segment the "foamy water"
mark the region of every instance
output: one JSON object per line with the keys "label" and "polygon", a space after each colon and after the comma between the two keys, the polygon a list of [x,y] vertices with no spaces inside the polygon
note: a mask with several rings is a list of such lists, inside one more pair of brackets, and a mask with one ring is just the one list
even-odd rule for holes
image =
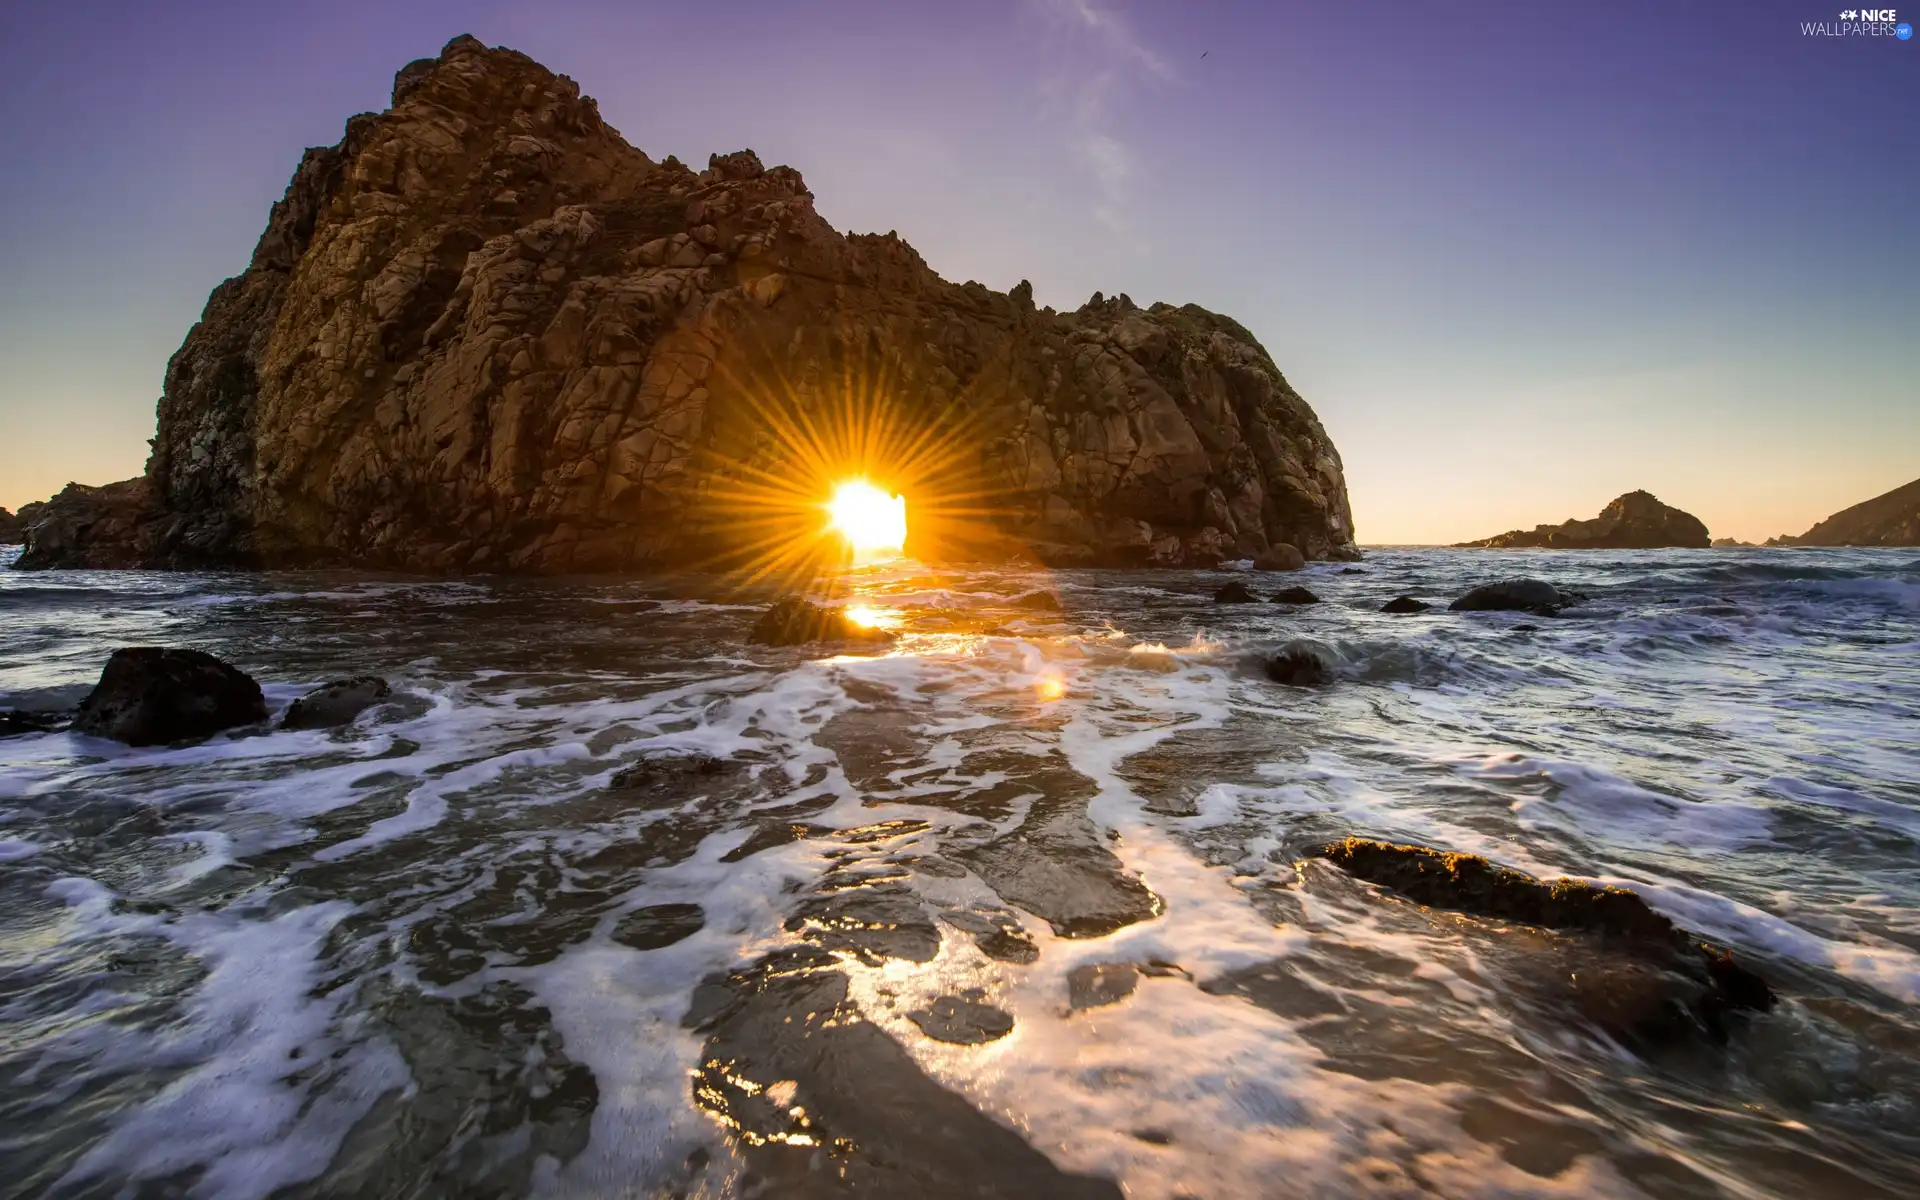
{"label": "foamy water", "polygon": [[[139,750],[59,732],[0,740],[0,1193],[74,1195],[1036,1195],[1859,1196],[1920,1194],[1920,561],[1910,549],[1581,553],[1390,551],[1288,574],[867,570],[843,585],[899,633],[890,650],[845,657],[745,645],[756,602],[712,580],[432,582],[337,575],[0,574],[0,708],[75,703],[120,644],[193,645],[259,677],[275,713],[325,678],[377,672],[398,695],[342,731],[244,732],[195,745]],[[1348,833],[1476,852],[1530,872],[1618,882],[1768,976],[1783,1002],[1716,1044],[1636,1054],[1551,999],[1566,947],[1545,934],[1409,905],[1301,853]],[[1531,574],[1590,596],[1561,616],[1377,612],[1396,594],[1443,604],[1479,581]],[[1260,655],[1298,641],[1333,666],[1331,686],[1293,689],[1266,679]],[[942,1041],[927,1034],[938,1000],[1011,1018],[1005,1036]],[[1212,605],[1227,577],[1317,591],[1321,605]],[[615,777],[660,754],[713,756],[713,769]],[[1012,602],[1039,587],[1063,600],[1058,614]],[[1087,980],[1119,981],[1091,1003]]]}

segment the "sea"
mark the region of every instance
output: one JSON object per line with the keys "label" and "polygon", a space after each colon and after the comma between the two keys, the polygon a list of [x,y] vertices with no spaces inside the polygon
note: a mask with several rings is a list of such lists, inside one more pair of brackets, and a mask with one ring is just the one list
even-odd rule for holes
{"label": "sea", "polygon": [[[588,1196],[1401,1196],[1910,1197],[1920,1195],[1920,558],[1914,548],[1530,552],[1384,548],[1292,573],[937,568],[899,560],[814,583],[814,599],[860,606],[888,643],[766,648],[745,636],[771,594],[729,577],[429,579],[346,573],[0,572],[0,709],[75,705],[117,646],[185,646],[217,654],[259,679],[273,715],[327,679],[376,674],[392,697],[335,730],[238,729],[195,744],[137,749],[61,730],[0,739],[0,1195],[81,1197]],[[1567,978],[1608,969],[1606,947],[1566,934],[1419,904],[1345,874],[1310,851],[1350,835],[1470,853],[1531,874],[1617,884],[1767,979],[1780,1001],[1714,1037],[1640,1046],[1565,1000]],[[1537,577],[1584,597],[1556,615],[1447,611],[1474,584]],[[1321,686],[1275,683],[1263,664],[1288,646],[1326,665]],[[1402,594],[1435,606],[1410,616],[1379,611]],[[1214,604],[1233,579],[1263,603]],[[1297,585],[1318,604],[1263,602]]]}

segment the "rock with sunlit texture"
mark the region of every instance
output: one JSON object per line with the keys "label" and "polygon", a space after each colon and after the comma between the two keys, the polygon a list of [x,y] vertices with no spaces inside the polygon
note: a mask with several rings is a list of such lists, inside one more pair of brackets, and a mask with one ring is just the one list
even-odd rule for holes
{"label": "rock with sunlit texture", "polygon": [[[523,55],[463,37],[399,72],[388,111],[352,117],[338,145],[307,151],[243,273],[219,286],[166,371],[153,452],[143,480],[63,496],[59,518],[28,524],[27,565],[267,566],[336,564],[433,572],[571,572],[707,565],[795,579],[820,563],[899,549],[924,561],[1034,559],[1049,565],[1194,566],[1297,549],[1312,559],[1357,557],[1340,457],[1319,421],[1245,327],[1204,309],[1097,295],[1072,312],[1037,306],[1026,282],[1007,292],[942,279],[897,235],[844,235],[819,213],[800,173],[743,151],[712,157],[703,171],[632,148],[574,83]],[[894,507],[871,505],[855,537],[824,512],[848,480],[863,481]]]}

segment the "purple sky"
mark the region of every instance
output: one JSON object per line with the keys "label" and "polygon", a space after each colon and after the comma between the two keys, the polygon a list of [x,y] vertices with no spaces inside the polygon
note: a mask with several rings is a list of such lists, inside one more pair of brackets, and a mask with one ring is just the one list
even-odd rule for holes
{"label": "purple sky", "polygon": [[1593,512],[1617,493],[1643,486],[1737,538],[1800,531],[1835,510],[1920,476],[1920,39],[1804,37],[1801,22],[1836,20],[1837,3],[1159,3],[1082,0],[443,3],[62,3],[0,7],[0,503],[15,508],[72,480],[100,484],[141,470],[163,366],[217,281],[239,270],[304,146],[334,143],[348,114],[385,106],[393,71],[462,31],[520,49],[577,80],[632,143],[691,162],[744,146],[802,170],[830,222],[856,231],[897,229],[944,275],[1004,288],[1029,277],[1039,303],[1075,308],[1093,291],[1207,305],[1247,324],[1321,416],[1343,453],[1362,543],[1451,541]]}

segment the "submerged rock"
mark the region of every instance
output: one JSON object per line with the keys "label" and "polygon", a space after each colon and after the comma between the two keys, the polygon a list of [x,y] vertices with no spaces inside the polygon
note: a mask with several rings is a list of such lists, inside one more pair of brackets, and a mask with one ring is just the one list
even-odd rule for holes
{"label": "submerged rock", "polygon": [[1296,586],[1284,589],[1273,596],[1270,602],[1294,605],[1307,605],[1319,603],[1321,598],[1305,587]]}
{"label": "submerged rock", "polygon": [[776,646],[793,646],[825,641],[857,642],[881,645],[892,640],[892,635],[884,631],[860,626],[846,618],[841,610],[817,606],[799,596],[789,595],[778,600],[755,622],[748,635],[749,643]]}
{"label": "submerged rock", "polygon": [[1221,587],[1213,596],[1213,604],[1223,604],[1257,603],[1258,598],[1246,585],[1237,581],[1232,581]]}
{"label": "submerged rock", "polygon": [[1076,1012],[1117,1003],[1131,995],[1138,987],[1140,971],[1132,963],[1098,963],[1079,966],[1070,971],[1067,977],[1069,1009]]}
{"label": "submerged rock", "polygon": [[69,724],[72,714],[67,712],[52,712],[36,710],[0,709],[0,738],[55,731]]}
{"label": "submerged rock", "polygon": [[1381,607],[1380,612],[1391,614],[1412,614],[1427,611],[1431,606],[1424,602],[1409,596],[1400,596],[1389,601]]}
{"label": "submerged rock", "polygon": [[1073,312],[1036,306],[1028,284],[1006,293],[943,279],[898,235],[846,235],[821,213],[799,170],[764,164],[749,150],[711,156],[702,171],[630,146],[575,83],[522,54],[463,37],[400,72],[388,111],[351,117],[338,145],[306,151],[242,273],[217,287],[168,368],[146,475],[73,497],[58,520],[29,526],[29,566],[263,566],[320,563],[439,572],[585,572],[659,568],[810,546],[818,534],[811,494],[737,503],[738,482],[806,479],[810,444],[769,432],[815,425],[846,387],[904,378],[878,418],[904,440],[970,445],[965,476],[925,486],[930,501],[963,497],[978,516],[915,537],[914,555],[928,561],[1028,554],[1050,564],[1190,565],[1289,544],[1317,559],[1357,554],[1341,458],[1321,422],[1244,325],[1200,308],[1096,296]]}
{"label": "submerged rock", "polygon": [[81,702],[72,724],[73,731],[138,746],[158,745],[203,738],[223,730],[264,720],[268,714],[260,687],[249,675],[213,656],[193,649],[140,647],[115,650],[93,691]]}
{"label": "submerged rock", "polygon": [[659,949],[676,943],[700,931],[704,926],[704,912],[698,904],[674,903],[644,907],[628,913],[617,923],[612,935],[614,941],[637,950]]}
{"label": "submerged rock", "polygon": [[1722,1043],[1732,1029],[1732,1014],[1768,1011],[1777,1001],[1765,979],[1735,962],[1731,952],[1690,936],[1628,889],[1568,879],[1543,881],[1478,856],[1351,837],[1310,850],[1351,874],[1427,906],[1591,936],[1610,954],[1603,965],[1570,973],[1573,998],[1581,1010],[1607,1030],[1634,1044],[1665,1045],[1697,1033]]}
{"label": "submerged rock", "polygon": [[731,769],[732,764],[726,760],[707,755],[659,752],[643,756],[639,761],[616,772],[609,781],[609,786],[618,789],[629,789],[721,775]]}
{"label": "submerged rock", "polygon": [[1619,496],[1591,520],[1572,519],[1558,525],[1540,525],[1530,531],[1516,530],[1478,541],[1457,544],[1459,548],[1623,549],[1676,547],[1706,548],[1711,544],[1708,529],[1696,516],[1664,504],[1642,489]]}
{"label": "submerged rock", "polygon": [[1305,566],[1306,558],[1297,547],[1286,543],[1278,543],[1253,559],[1253,568],[1260,571],[1282,572],[1299,570]]}
{"label": "submerged rock", "polygon": [[315,688],[290,706],[281,722],[282,728],[297,730],[332,728],[349,724],[368,708],[391,695],[392,689],[385,679],[373,676],[361,676],[331,681]]}
{"label": "submerged rock", "polygon": [[1265,669],[1267,676],[1274,681],[1292,686],[1309,687],[1325,686],[1333,682],[1335,664],[1332,653],[1321,646],[1303,642],[1286,645],[1266,659]]}
{"label": "submerged rock", "polygon": [[1577,601],[1578,597],[1544,581],[1533,579],[1512,579],[1476,586],[1450,604],[1449,611],[1520,611],[1549,616]]}
{"label": "submerged rock", "polygon": [[[706,1037],[692,1085],[693,1101],[720,1119],[748,1171],[742,1190],[765,1196],[996,1197],[1002,1200],[1120,1200],[1119,1187],[1107,1180],[1065,1173],[1021,1137],[923,1073],[903,1046],[860,1011],[833,956],[809,947],[774,953],[743,970],[709,978],[697,988],[684,1024]],[[994,1018],[959,1008],[970,1001],[952,998],[950,1010],[962,1019],[950,1027],[928,1010],[934,1028],[991,1027]]]}
{"label": "submerged rock", "polygon": [[908,1018],[930,1038],[951,1044],[976,1045],[999,1039],[1012,1031],[1014,1024],[1012,1016],[999,1008],[962,997],[940,995],[925,1009],[908,1012]]}
{"label": "submerged rock", "polygon": [[1054,594],[1041,590],[1036,590],[1014,598],[1011,602],[1014,606],[1034,611],[1057,612],[1062,611],[1061,601]]}

